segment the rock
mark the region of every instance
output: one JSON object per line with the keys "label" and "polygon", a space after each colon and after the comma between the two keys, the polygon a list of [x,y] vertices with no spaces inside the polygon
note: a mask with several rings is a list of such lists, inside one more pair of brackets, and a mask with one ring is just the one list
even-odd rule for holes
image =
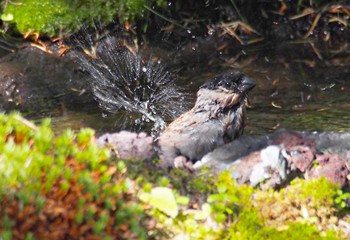
{"label": "rock", "polygon": [[286,157],[288,161],[288,167],[289,165],[291,171],[298,170],[303,173],[312,166],[312,163],[315,158],[314,151],[314,150],[307,146],[303,146],[299,145],[297,146],[292,146],[286,149],[287,153],[288,151],[288,156],[286,156]]}
{"label": "rock", "polygon": [[[178,156],[175,160],[176,167],[184,167],[191,171],[199,168],[203,166],[209,166],[217,172],[229,170],[233,178],[240,184],[249,184],[252,186],[259,186],[264,189],[269,188],[276,188],[282,186],[287,181],[303,173],[306,179],[315,178],[322,176],[342,187],[346,186],[347,178],[349,171],[346,164],[350,162],[350,150],[345,152],[340,150],[339,146],[346,150],[350,148],[350,134],[340,133],[323,133],[319,134],[304,132],[296,132],[288,130],[280,130],[275,133],[264,136],[246,136],[239,138],[232,142],[216,149],[204,156],[201,160],[194,163],[190,162],[183,156]],[[122,132],[110,134],[108,133],[98,138],[97,143],[102,146],[111,148],[120,159],[132,159],[149,160],[156,154],[153,138],[145,133],[134,133],[126,131],[120,131]]]}
{"label": "rock", "polygon": [[333,154],[325,154],[323,155],[317,155],[315,160],[314,163],[317,163],[308,171],[307,172],[305,176],[306,179],[313,178],[318,178],[322,176],[323,176],[330,181],[334,183],[339,185],[340,187],[344,187],[346,183],[347,179],[347,175],[349,174],[349,170],[347,167],[346,163],[339,155]]}
{"label": "rock", "polygon": [[305,132],[302,134],[307,135],[307,137],[314,140],[316,145],[315,146],[317,150],[318,151],[323,153],[340,155],[343,159],[348,159],[346,155],[350,150],[350,132],[344,132],[340,133],[336,132],[324,132],[320,133],[316,132],[308,133],[309,132]]}
{"label": "rock", "polygon": [[260,151],[256,151],[249,154],[233,162],[230,167],[231,174],[234,179],[240,184],[249,184],[252,186],[256,186],[263,183],[264,188],[275,187],[282,184],[286,180],[287,176],[287,163],[286,159],[282,156],[280,147],[272,145],[265,148]]}
{"label": "rock", "polygon": [[249,179],[251,186],[256,186],[262,182],[266,182],[270,187],[274,187],[283,183],[287,176],[286,170],[287,162],[284,158],[280,153],[280,147],[272,145],[260,151],[260,161],[258,164],[254,165],[251,173]]}
{"label": "rock", "polygon": [[126,159],[131,159],[148,160],[155,156],[155,150],[153,144],[153,138],[145,133],[143,132],[139,133],[135,133],[126,131],[121,131],[121,132],[109,134],[109,133],[103,135],[97,139],[97,142],[100,147],[107,147],[111,148],[114,153],[119,157],[117,158]]}
{"label": "rock", "polygon": [[288,130],[280,130],[272,134],[263,136],[244,136],[209,153],[193,165],[194,169],[206,166],[213,168],[217,173],[226,170],[230,170],[232,175],[239,184],[248,184],[265,188],[270,187],[276,188],[286,181],[302,174],[305,174],[305,178],[318,177],[322,176],[342,187],[345,186],[349,172],[347,166],[350,162],[350,133],[343,133],[325,132],[321,133],[313,132],[299,132]]}
{"label": "rock", "polygon": [[230,143],[224,145],[205,155],[201,160],[196,162],[193,167],[194,169],[199,168],[203,166],[207,166],[222,171],[232,168],[231,167],[234,162],[242,157],[246,156],[255,151],[261,150],[269,145],[269,136],[243,136]]}
{"label": "rock", "polygon": [[174,160],[174,167],[177,168],[184,168],[188,170],[189,172],[193,172],[193,166],[192,162],[188,160],[185,156],[179,155],[181,156],[177,156]]}
{"label": "rock", "polygon": [[[241,159],[236,160],[232,165],[230,170],[231,172],[231,176],[240,184],[248,184],[251,180],[252,173],[254,166],[259,165],[260,161],[261,163],[260,153],[261,152],[257,151],[246,156]],[[257,180],[253,179],[252,182],[257,182],[261,181],[259,176]]]}
{"label": "rock", "polygon": [[305,133],[301,132],[294,131],[292,130],[281,129],[269,135],[268,135],[270,140],[270,144],[279,145],[283,146],[283,147],[288,149],[288,148],[299,145],[308,146],[313,149],[315,148],[315,143],[314,139],[310,138]]}

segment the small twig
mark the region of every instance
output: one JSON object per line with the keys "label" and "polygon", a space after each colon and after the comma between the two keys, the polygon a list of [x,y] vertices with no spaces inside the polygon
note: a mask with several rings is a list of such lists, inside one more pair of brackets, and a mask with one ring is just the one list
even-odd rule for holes
{"label": "small twig", "polygon": [[340,13],[341,11],[348,15],[349,17],[350,15],[350,8],[344,5],[333,5],[329,7],[328,10],[329,13],[336,14]]}
{"label": "small twig", "polygon": [[314,30],[317,25],[318,22],[321,17],[321,16],[320,12],[315,18],[310,28],[306,34],[305,33],[304,38],[308,38],[310,35]]}
{"label": "small twig", "polygon": [[242,46],[244,43],[240,37],[235,33],[236,28],[231,29],[230,27],[224,26],[223,27],[224,33],[226,33],[237,39],[240,43]]}
{"label": "small twig", "polygon": [[347,20],[339,17],[334,17],[336,16],[332,17],[331,17],[328,22],[330,23],[333,22],[337,22],[342,24],[346,27],[348,27],[348,23]]}
{"label": "small twig", "polygon": [[230,0],[235,10],[242,22],[246,22],[246,19],[241,15],[239,10],[237,6],[234,1],[235,0]]}
{"label": "small twig", "polygon": [[123,41],[123,46],[125,46],[130,53],[135,56],[137,56],[137,50],[138,50],[136,46],[135,48],[128,44],[126,40]]}
{"label": "small twig", "polygon": [[310,44],[313,50],[317,56],[320,60],[323,60],[323,58],[321,54],[317,48],[315,47],[314,43],[309,42],[311,43]]}
{"label": "small twig", "polygon": [[47,53],[52,54],[53,52],[45,46],[33,43],[30,44],[30,45],[37,48],[42,51]]}
{"label": "small twig", "polygon": [[13,118],[20,122],[32,129],[36,131],[38,131],[38,127],[34,124],[26,119],[17,115]]}
{"label": "small twig", "polygon": [[247,45],[254,44],[262,41],[265,39],[262,37],[258,38],[256,38],[248,41]]}
{"label": "small twig", "polygon": [[289,20],[295,20],[309,15],[315,12],[315,10],[311,8],[307,8],[303,10],[302,13],[295,15],[289,18]]}
{"label": "small twig", "polygon": [[275,108],[282,109],[282,106],[278,105],[274,102],[271,102],[271,105]]}
{"label": "small twig", "polygon": [[181,28],[186,29],[185,27],[171,19],[157,12],[146,5],[144,5],[145,8],[156,15],[171,23]]}

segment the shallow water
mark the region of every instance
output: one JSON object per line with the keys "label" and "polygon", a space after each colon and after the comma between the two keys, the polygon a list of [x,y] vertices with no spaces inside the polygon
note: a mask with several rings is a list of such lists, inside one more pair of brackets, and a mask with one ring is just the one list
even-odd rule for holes
{"label": "shallow water", "polygon": [[[279,45],[274,44],[250,46],[246,48],[227,49],[219,51],[214,41],[198,41],[173,50],[148,47],[144,52],[151,52],[162,60],[169,70],[176,71],[178,76],[176,84],[182,88],[188,95],[185,100],[191,105],[195,98],[196,91],[201,84],[217,74],[234,68],[240,69],[257,82],[257,87],[250,93],[250,107],[248,111],[248,119],[245,133],[250,134],[264,134],[280,128],[287,128],[299,130],[323,130],[350,131],[350,95],[348,91],[350,87],[349,60],[350,53],[347,46],[336,47],[315,49],[312,43],[286,43]],[[66,87],[53,87],[56,91],[45,93],[45,103],[41,106],[21,103],[8,106],[4,97],[1,99],[4,110],[19,109],[28,117],[37,121],[45,117],[51,117],[54,129],[58,132],[67,127],[77,130],[82,127],[90,127],[96,129],[98,133],[109,132],[125,129],[149,131],[149,124],[135,126],[136,115],[125,113],[119,114],[104,114],[90,95],[83,95],[80,102],[78,97],[73,101],[68,97],[65,101],[58,97],[60,90],[65,95],[64,91],[77,90],[74,83]],[[72,65],[71,75],[66,66],[60,63],[61,59],[55,59],[55,68],[38,67],[41,72],[35,76],[38,83],[31,87],[30,92],[26,86],[26,94],[31,96],[28,101],[34,98],[38,92],[43,92],[42,88],[45,83],[62,81],[62,78],[69,78],[69,82],[78,81],[82,91],[81,82],[87,83],[86,76],[82,74],[76,74],[79,65]],[[16,57],[11,61],[1,61],[0,66],[4,67],[16,62]],[[40,82],[40,76],[44,77],[45,81]],[[12,74],[3,74],[3,78]],[[38,64],[49,64],[45,61]],[[24,71],[19,66],[18,71]],[[51,71],[50,75],[44,71]],[[58,74],[61,70],[65,74]],[[54,78],[59,75],[59,79]]]}

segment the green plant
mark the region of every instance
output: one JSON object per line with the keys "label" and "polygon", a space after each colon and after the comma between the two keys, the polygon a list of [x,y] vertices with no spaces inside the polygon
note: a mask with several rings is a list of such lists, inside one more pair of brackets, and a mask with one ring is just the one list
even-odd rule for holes
{"label": "green plant", "polygon": [[[110,23],[115,18],[125,21],[134,21],[145,14],[145,5],[150,5],[154,2],[150,0],[112,0],[108,1],[102,0],[95,1],[83,0],[75,0],[71,1],[61,0],[54,1],[50,0],[21,0],[17,1],[3,1],[2,5],[3,11],[2,10],[1,20],[10,24],[17,28],[20,33],[25,34],[29,32],[35,32],[41,35],[47,35],[51,37],[56,36],[66,36],[78,30],[83,23],[93,27],[96,21],[103,25]],[[164,6],[165,1],[161,0],[155,3]]]}
{"label": "green plant", "polygon": [[127,177],[124,162],[112,160],[109,156],[109,151],[98,147],[94,140],[94,131],[90,129],[82,129],[76,134],[68,129],[56,137],[50,128],[50,120],[44,120],[39,127],[28,121],[16,113],[10,115],[0,114],[0,160],[1,167],[0,192],[2,208],[0,210],[1,219],[0,230],[4,239],[15,238],[26,239],[73,238],[78,238],[90,236],[100,237],[139,238],[145,238],[146,232],[144,222],[146,217],[135,193],[137,186],[132,180]]}
{"label": "green plant", "polygon": [[94,137],[94,131],[90,129],[81,129],[77,134],[68,129],[57,135],[52,132],[49,120],[44,120],[39,127],[15,113],[10,115],[0,114],[0,188],[1,204],[0,239],[11,239],[90,238],[107,239],[185,238],[194,239],[299,239],[347,239],[341,233],[338,220],[344,216],[345,221],[348,214],[346,203],[349,193],[342,192],[337,185],[329,182],[324,178],[307,180],[297,179],[284,189],[263,191],[244,185],[238,185],[228,171],[217,175],[213,174],[207,169],[195,176],[178,170],[165,174],[163,169],[153,169],[151,174],[143,162],[124,161],[110,157],[107,149],[97,147]]}

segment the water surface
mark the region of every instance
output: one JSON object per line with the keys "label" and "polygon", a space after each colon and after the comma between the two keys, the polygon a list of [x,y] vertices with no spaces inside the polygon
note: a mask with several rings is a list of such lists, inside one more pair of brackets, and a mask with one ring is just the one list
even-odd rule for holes
{"label": "water surface", "polygon": [[[307,42],[301,43],[265,44],[253,45],[246,47],[220,49],[213,40],[189,43],[175,49],[169,49],[149,46],[142,52],[150,53],[159,58],[169,71],[174,71],[178,77],[176,83],[187,95],[184,99],[190,107],[195,98],[196,91],[200,85],[217,74],[232,69],[240,69],[257,82],[257,87],[250,93],[250,106],[248,110],[246,133],[251,134],[264,134],[280,128],[289,128],[299,130],[319,130],[350,131],[350,95],[348,91],[350,87],[349,60],[350,53],[347,46],[315,48],[314,43]],[[0,87],[2,91],[1,105],[3,110],[10,111],[14,109],[20,110],[28,117],[37,121],[46,117],[52,118],[53,128],[58,132],[65,128],[71,128],[76,130],[82,127],[90,127],[96,129],[98,133],[117,131],[124,129],[140,131],[149,131],[150,124],[137,124],[137,114],[132,114],[124,111],[119,114],[109,114],[101,110],[89,92],[89,80],[85,72],[81,70],[81,66],[68,57],[59,58],[36,52],[34,55],[42,60],[31,63],[30,59],[35,50],[30,50],[31,54],[7,54],[0,63],[2,83]],[[10,90],[14,95],[12,100]]]}

